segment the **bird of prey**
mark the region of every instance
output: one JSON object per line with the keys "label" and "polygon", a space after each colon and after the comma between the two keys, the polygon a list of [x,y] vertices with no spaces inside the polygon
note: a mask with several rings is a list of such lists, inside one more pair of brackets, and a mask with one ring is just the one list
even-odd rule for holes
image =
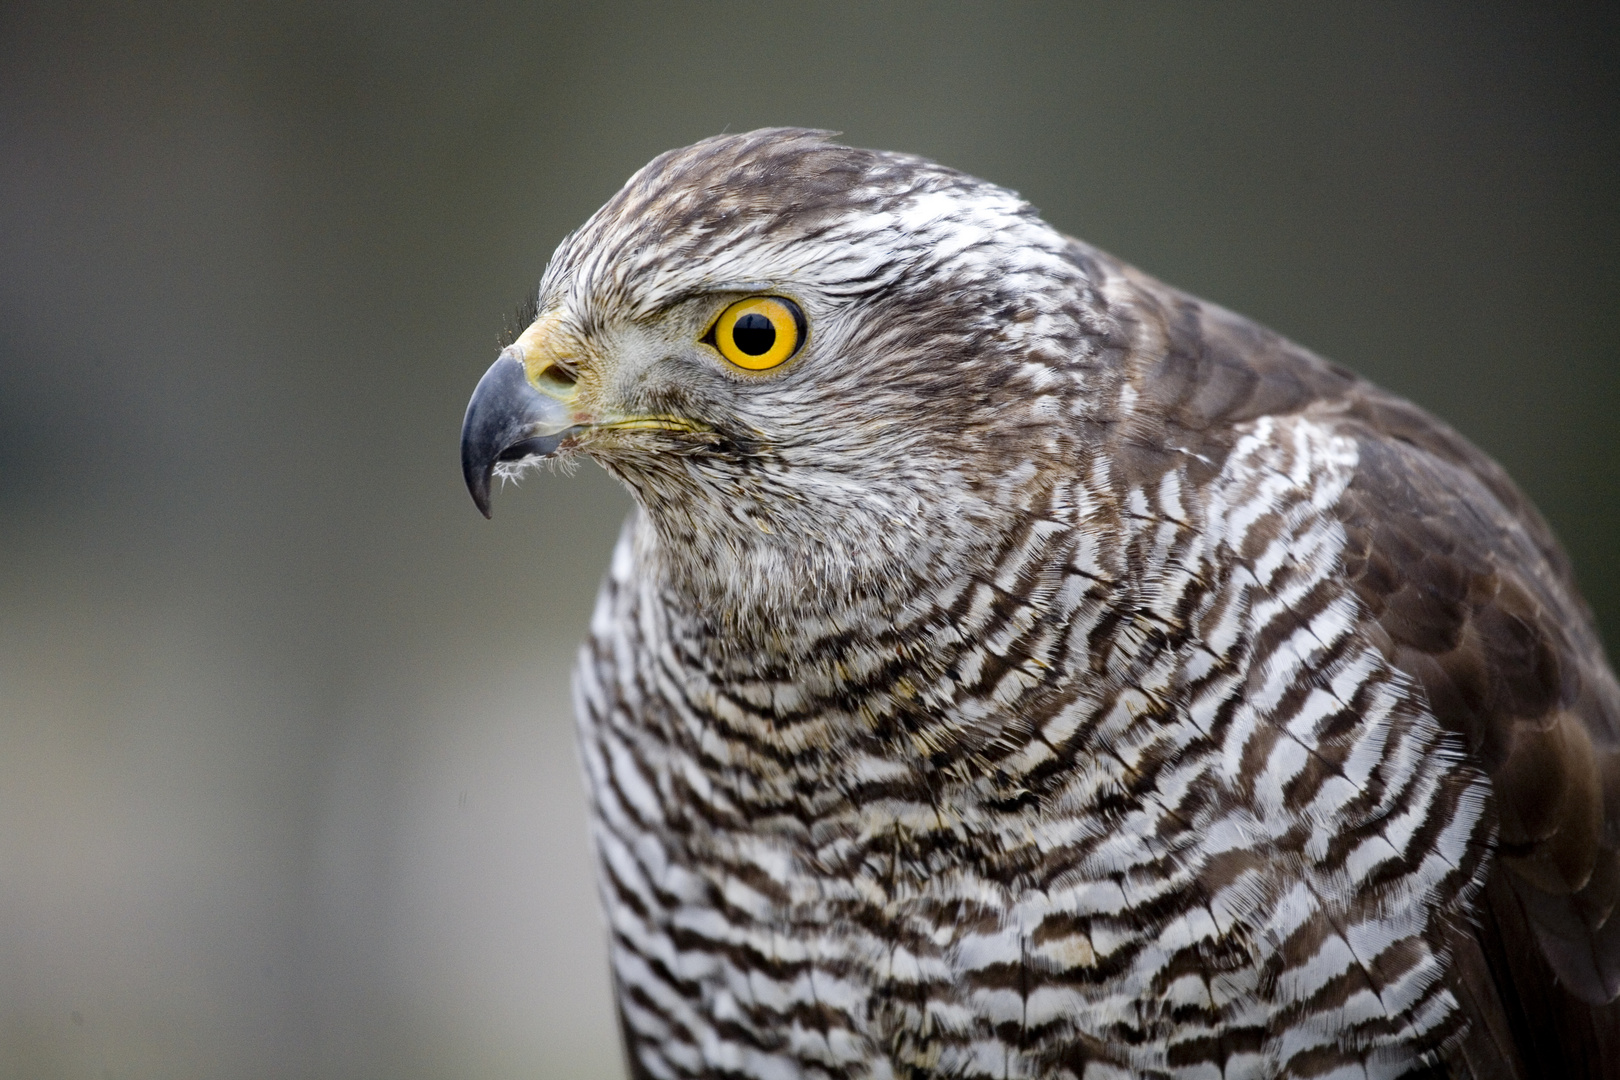
{"label": "bird of prey", "polygon": [[1620,691],[1552,533],[1499,467],[1442,422],[1247,319],[1176,290],[1048,225],[1013,192],[917,157],[842,147],[826,132],[776,129],[712,138],[654,159],[556,251],[539,285],[537,316],[478,383],[463,424],[462,465],[476,503],[488,514],[490,481],[543,458],[588,454],[627,486],[637,505],[617,544],[575,673],[575,699],[620,1023],[634,1078],[722,1078],[1588,1078],[1620,1074]]}

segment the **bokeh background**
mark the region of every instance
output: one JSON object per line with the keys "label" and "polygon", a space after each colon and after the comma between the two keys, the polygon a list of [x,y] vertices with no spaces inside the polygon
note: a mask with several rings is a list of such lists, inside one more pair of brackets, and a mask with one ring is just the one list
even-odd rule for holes
{"label": "bokeh background", "polygon": [[586,1077],[620,1075],[567,701],[567,670],[626,498],[595,468],[501,492],[492,524],[476,515],[457,474],[457,431],[467,396],[554,245],[654,153],[721,131],[790,123],[840,129],[852,143],[919,152],[1019,189],[1056,223],[1183,287],[1256,317],[1442,414],[1508,466],[1567,541],[1609,641],[1620,641],[1620,242],[1620,23],[1609,9],[1522,3],[1024,5],[19,4],[0,5],[0,1079]]}

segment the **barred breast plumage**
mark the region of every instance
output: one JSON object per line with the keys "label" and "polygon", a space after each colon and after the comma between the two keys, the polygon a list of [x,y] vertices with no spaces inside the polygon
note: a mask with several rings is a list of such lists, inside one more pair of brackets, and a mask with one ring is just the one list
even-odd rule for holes
{"label": "barred breast plumage", "polygon": [[619,541],[576,673],[576,706],[630,1072],[639,1078],[1615,1076],[1620,1048],[1620,919],[1620,694],[1557,543],[1499,469],[1440,422],[1240,317],[1180,293],[1050,228],[1012,193],[915,158],[839,147],[817,132],[773,130],[712,139],[653,161],[557,251],[540,286],[538,318],[479,384],[464,428],[463,467],[486,512],[489,478],[541,456],[589,453],[628,485],[639,506]]}

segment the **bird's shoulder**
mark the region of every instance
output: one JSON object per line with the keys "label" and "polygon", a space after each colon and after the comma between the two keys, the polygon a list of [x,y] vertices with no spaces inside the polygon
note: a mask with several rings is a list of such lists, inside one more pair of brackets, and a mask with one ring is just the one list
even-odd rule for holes
{"label": "bird's shoulder", "polygon": [[1355,443],[1355,470],[1332,509],[1346,536],[1341,577],[1361,603],[1365,631],[1392,664],[1420,686],[1439,724],[1460,737],[1469,763],[1489,778],[1499,846],[1475,915],[1476,929],[1461,968],[1491,983],[1503,1009],[1493,1020],[1496,1043],[1517,1042],[1533,1067],[1519,1075],[1536,1076],[1536,1060],[1558,1061],[1556,1075],[1606,1075],[1603,1061],[1620,1060],[1620,1005],[1609,1003],[1620,990],[1620,918],[1611,918],[1620,897],[1620,692],[1567,559],[1545,521],[1496,463],[1442,421],[1240,316],[1176,290],[1085,248],[1078,257],[1107,260],[1098,270],[1128,283],[1118,317],[1135,324],[1135,337],[1158,343],[1136,372],[1140,395],[1157,406],[1144,440],[1191,442],[1214,465],[1258,417],[1299,416]]}

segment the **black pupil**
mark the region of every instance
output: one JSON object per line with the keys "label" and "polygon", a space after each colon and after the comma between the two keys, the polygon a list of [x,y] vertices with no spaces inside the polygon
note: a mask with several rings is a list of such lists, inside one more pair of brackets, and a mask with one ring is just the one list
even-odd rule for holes
{"label": "black pupil", "polygon": [[766,316],[756,313],[750,313],[739,318],[734,325],[733,336],[737,348],[746,355],[759,356],[770,350],[776,339],[776,328]]}

